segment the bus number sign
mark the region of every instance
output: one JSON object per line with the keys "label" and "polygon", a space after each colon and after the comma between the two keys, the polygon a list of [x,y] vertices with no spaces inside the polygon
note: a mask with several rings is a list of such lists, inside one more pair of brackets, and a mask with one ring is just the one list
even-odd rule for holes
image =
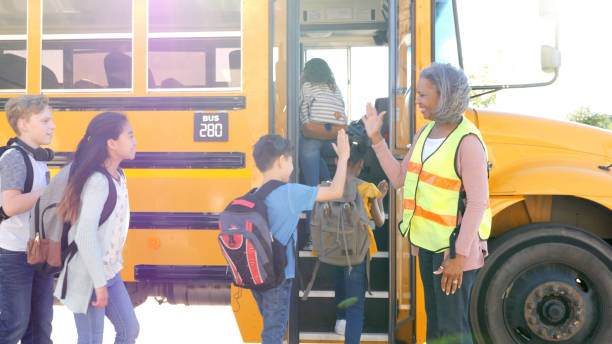
{"label": "bus number sign", "polygon": [[228,113],[224,112],[212,113],[196,112],[194,115],[194,141],[198,142],[205,141],[228,141]]}

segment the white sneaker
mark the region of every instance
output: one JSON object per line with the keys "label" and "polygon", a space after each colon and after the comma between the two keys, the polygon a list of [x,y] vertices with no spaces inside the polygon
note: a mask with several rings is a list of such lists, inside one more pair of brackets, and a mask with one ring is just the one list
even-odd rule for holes
{"label": "white sneaker", "polygon": [[346,319],[337,319],[336,321],[334,330],[336,334],[343,335],[345,334],[346,323]]}

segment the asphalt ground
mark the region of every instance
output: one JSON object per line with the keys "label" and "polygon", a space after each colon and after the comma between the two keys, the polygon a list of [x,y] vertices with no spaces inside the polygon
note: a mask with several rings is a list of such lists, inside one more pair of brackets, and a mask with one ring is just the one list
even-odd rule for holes
{"label": "asphalt ground", "polygon": [[[140,331],[137,343],[141,344],[172,343],[186,343],[235,344],[242,343],[237,324],[230,306],[194,306],[172,305],[165,303],[161,305],[153,298],[149,298],[146,302],[136,308],[136,313],[140,326]],[[55,344],[77,344],[77,336],[73,313],[64,306],[56,305],[54,311],[52,338]],[[103,344],[113,344],[115,337],[114,327],[106,317],[105,319]]]}

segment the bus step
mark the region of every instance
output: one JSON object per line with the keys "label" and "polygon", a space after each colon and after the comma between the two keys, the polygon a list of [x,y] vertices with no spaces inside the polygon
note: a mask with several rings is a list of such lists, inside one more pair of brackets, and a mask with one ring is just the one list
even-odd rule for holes
{"label": "bus step", "polygon": [[[302,258],[310,258],[315,257],[312,255],[312,251],[306,251],[302,250],[300,251],[299,252],[299,257]],[[388,252],[386,251],[378,251],[373,257],[373,259],[382,258],[388,258]]]}
{"label": "bus step", "polygon": [[[370,283],[372,291],[389,291],[389,275],[388,258],[384,257],[379,258],[374,258],[370,263]],[[327,264],[321,264],[312,289],[315,290],[334,290],[334,266]],[[313,269],[317,259],[316,257],[304,257],[299,259],[299,274],[302,279],[304,287],[308,284],[312,276]]]}
{"label": "bus step", "polygon": [[[335,332],[300,332],[299,336],[300,340],[317,341],[337,341],[341,343],[344,341],[344,336],[336,334]],[[362,333],[360,340],[362,342],[388,342],[388,337],[387,333]]]}
{"label": "bus step", "polygon": [[[335,292],[334,291],[326,290],[311,290],[308,297],[311,298],[334,298],[335,294]],[[388,299],[389,295],[388,291],[372,291],[372,293],[371,294],[366,292],[366,298],[377,298]],[[299,297],[301,298],[303,295],[303,291],[299,291]]]}
{"label": "bus step", "polygon": [[[333,296],[331,297],[312,297],[305,301],[299,301],[298,312],[298,319],[300,332],[333,332],[336,320],[336,306]],[[376,298],[368,297],[365,301],[365,305],[363,329],[363,333],[386,333],[388,329],[388,298]]]}

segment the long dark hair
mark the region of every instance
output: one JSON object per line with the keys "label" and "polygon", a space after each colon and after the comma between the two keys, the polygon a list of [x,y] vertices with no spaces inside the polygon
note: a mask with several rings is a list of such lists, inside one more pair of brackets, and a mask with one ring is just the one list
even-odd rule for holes
{"label": "long dark hair", "polygon": [[370,144],[369,138],[364,135],[349,135],[350,155],[347,163],[349,167],[353,166],[364,160],[368,148]]}
{"label": "long dark hair", "polygon": [[329,66],[323,59],[319,58],[314,58],[307,61],[305,65],[303,71],[301,84],[303,85],[305,82],[316,83],[326,83],[332,91],[335,91],[337,87],[333,74]]}
{"label": "long dark hair", "polygon": [[115,112],[105,112],[99,114],[92,119],[88,126],[85,134],[79,143],[75,152],[66,189],[57,209],[58,215],[65,221],[75,223],[79,215],[80,201],[81,192],[88,178],[97,170],[103,170],[105,161],[109,155],[107,147],[107,140],[112,139],[117,140],[127,122],[127,117],[123,114]]}

